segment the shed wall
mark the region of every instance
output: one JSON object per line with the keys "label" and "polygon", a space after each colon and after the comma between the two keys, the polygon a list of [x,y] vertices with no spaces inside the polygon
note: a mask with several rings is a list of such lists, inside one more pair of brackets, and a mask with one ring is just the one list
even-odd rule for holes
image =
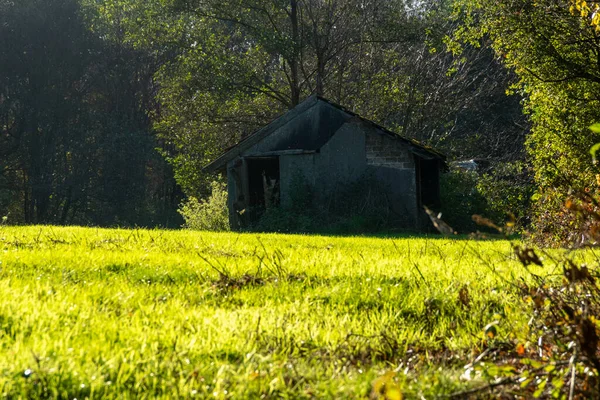
{"label": "shed wall", "polygon": [[331,191],[339,190],[341,186],[346,185],[362,177],[366,168],[366,156],[365,133],[360,124],[352,122],[347,122],[336,132],[329,142],[325,144],[315,158],[315,190],[318,200],[326,198]]}
{"label": "shed wall", "polygon": [[367,173],[372,175],[386,190],[388,194],[388,202],[391,212],[391,218],[396,221],[395,226],[417,229],[420,225],[420,220],[419,215],[420,211],[418,207],[415,170],[406,168],[398,168],[382,166],[369,166]]}
{"label": "shed wall", "polygon": [[303,155],[289,155],[280,157],[280,199],[282,207],[289,207],[293,206],[293,196],[297,190],[303,189],[294,186],[306,184],[314,187],[315,183],[314,162],[315,155],[311,154]]}
{"label": "shed wall", "polygon": [[369,174],[375,176],[378,182],[388,189],[389,201],[392,217],[398,221],[397,225],[420,230],[423,211],[419,209],[418,192],[415,158],[406,143],[392,138],[379,130],[368,127],[369,132],[366,136],[366,155]]}
{"label": "shed wall", "polygon": [[408,149],[407,145],[399,140],[395,140],[387,135],[373,129],[371,129],[371,134],[367,135],[366,147],[367,157],[367,164],[375,166],[380,166],[394,168],[404,168],[411,169],[415,168],[414,158],[412,153]]}

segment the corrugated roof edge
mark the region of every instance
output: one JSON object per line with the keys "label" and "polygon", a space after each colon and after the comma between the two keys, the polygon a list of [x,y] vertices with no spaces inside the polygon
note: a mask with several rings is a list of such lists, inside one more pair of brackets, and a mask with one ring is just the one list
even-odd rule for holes
{"label": "corrugated roof edge", "polygon": [[216,159],[202,168],[203,172],[213,172],[224,168],[229,161],[267,136],[282,125],[291,121],[300,114],[316,104],[318,100],[322,101],[378,129],[395,139],[401,140],[439,159],[443,162],[446,169],[446,156],[428,146],[426,146],[413,139],[406,138],[376,123],[361,116],[347,108],[318,95],[311,95],[299,105],[276,118],[271,122],[243,139],[234,146],[224,152]]}

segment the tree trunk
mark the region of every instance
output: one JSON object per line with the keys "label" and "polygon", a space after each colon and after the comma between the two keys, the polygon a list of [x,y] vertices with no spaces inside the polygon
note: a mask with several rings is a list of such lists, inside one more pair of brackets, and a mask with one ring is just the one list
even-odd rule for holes
{"label": "tree trunk", "polygon": [[299,69],[299,50],[300,42],[299,37],[298,14],[298,7],[297,0],[291,0],[290,3],[291,7],[290,16],[292,28],[293,54],[289,62],[290,63],[291,79],[291,104],[293,108],[300,103]]}
{"label": "tree trunk", "polygon": [[324,92],[324,82],[325,66],[324,55],[319,51],[317,55],[317,64],[316,87],[316,94],[320,96],[323,96]]}
{"label": "tree trunk", "polygon": [[69,186],[69,187],[67,191],[67,196],[63,207],[62,210],[60,221],[61,225],[66,225],[69,210],[70,210],[72,199],[72,186]]}

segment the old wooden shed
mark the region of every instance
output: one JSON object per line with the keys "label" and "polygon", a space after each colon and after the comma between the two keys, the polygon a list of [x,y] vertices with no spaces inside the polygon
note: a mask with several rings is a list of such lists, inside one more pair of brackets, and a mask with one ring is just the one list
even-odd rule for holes
{"label": "old wooden shed", "polygon": [[380,187],[384,187],[390,210],[400,228],[416,231],[422,230],[430,224],[423,210],[423,205],[435,208],[439,206],[439,175],[446,167],[444,155],[415,141],[405,138],[361,117],[350,111],[319,96],[311,96],[296,107],[241,141],[204,168],[207,172],[226,172],[228,184],[228,204],[232,229],[241,228],[247,221],[249,209],[254,219],[267,208],[275,206],[292,206],[294,187],[300,179],[311,187],[313,206],[317,209],[325,206],[331,195],[346,185],[366,177],[377,182]]}

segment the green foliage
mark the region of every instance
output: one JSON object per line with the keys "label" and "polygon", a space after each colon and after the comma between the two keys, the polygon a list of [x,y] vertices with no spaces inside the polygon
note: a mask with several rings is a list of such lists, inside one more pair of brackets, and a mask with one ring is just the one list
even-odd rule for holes
{"label": "green foliage", "polygon": [[[403,372],[386,381],[388,390],[397,386],[405,398],[435,398],[463,388],[464,360],[472,359],[472,348],[481,345],[481,330],[499,311],[506,316],[497,327],[497,340],[504,340],[509,327],[525,330],[528,319],[506,279],[522,270],[516,261],[502,257],[512,249],[506,241],[473,242],[435,237],[388,239],[315,236],[146,230],[116,230],[30,226],[0,228],[0,372],[0,395],[9,398],[172,398],[272,398],[366,398],[376,388],[376,378],[401,364]],[[491,274],[480,258],[489,259],[502,275]]]}
{"label": "green foliage", "polygon": [[486,200],[479,188],[480,178],[477,172],[457,169],[453,169],[447,173],[441,175],[440,180],[440,195],[442,207],[443,220],[459,233],[470,233],[475,231],[477,226],[472,220],[472,215],[476,214],[481,215],[489,215],[490,209]]}
{"label": "green foliage", "polygon": [[467,23],[456,31],[454,37],[458,41],[449,41],[450,47],[457,52],[476,44],[483,38],[490,38],[497,55],[518,75],[519,80],[513,89],[526,96],[525,106],[532,123],[532,131],[526,142],[533,169],[537,191],[534,220],[535,232],[550,237],[557,237],[564,233],[554,221],[561,220],[559,204],[564,203],[569,189],[585,190],[594,179],[594,172],[590,160],[589,150],[598,140],[598,135],[587,128],[600,119],[600,105],[597,94],[600,89],[600,74],[598,67],[597,30],[586,11],[581,14],[570,11],[571,3],[578,2],[545,0],[520,0],[508,2],[482,2],[478,0],[462,0],[457,2],[456,17]]}
{"label": "green foliage", "polygon": [[524,228],[528,227],[530,221],[531,205],[531,199],[535,190],[531,168],[522,162],[514,162],[512,163],[499,163],[493,166],[489,172],[480,176],[476,184],[477,190],[486,201],[487,205],[487,212],[480,215],[486,215],[495,219],[499,222],[505,221],[509,214],[515,218],[520,228]]}
{"label": "green foliage", "polygon": [[516,228],[521,230],[528,228],[530,222],[531,208],[531,199],[534,193],[535,189],[530,168],[522,162],[494,163],[484,173],[455,169],[441,176],[440,185],[443,220],[460,233],[471,233],[481,228],[471,219],[474,214],[485,216],[501,224],[508,219],[515,218]]}
{"label": "green foliage", "polygon": [[189,229],[215,231],[227,231],[230,229],[227,203],[228,201],[227,184],[214,181],[210,184],[211,190],[210,196],[206,199],[199,200],[193,197],[188,198],[180,207],[179,212],[185,220],[184,227]]}

